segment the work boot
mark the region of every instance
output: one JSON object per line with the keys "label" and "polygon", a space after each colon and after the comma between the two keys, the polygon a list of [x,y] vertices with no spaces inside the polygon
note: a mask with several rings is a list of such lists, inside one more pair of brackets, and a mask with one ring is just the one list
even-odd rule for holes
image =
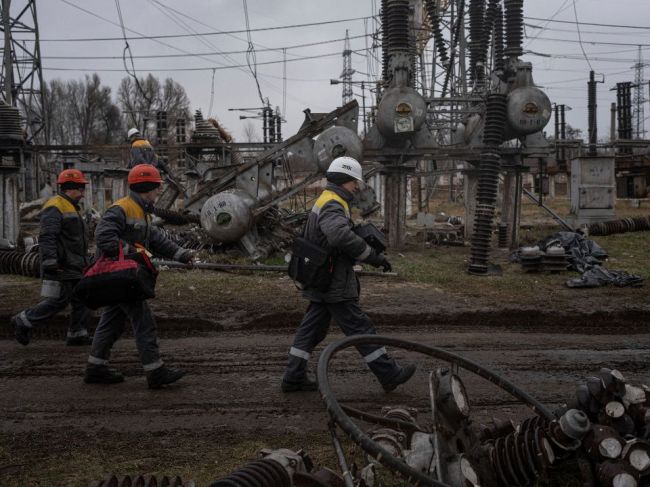
{"label": "work boot", "polygon": [[110,368],[106,365],[100,365],[88,364],[85,371],[84,382],[88,384],[111,384],[123,382],[124,378],[123,374],[115,370]]}
{"label": "work boot", "polygon": [[157,368],[152,371],[147,373],[147,377],[148,387],[152,389],[158,389],[165,385],[172,384],[184,376],[186,372],[180,369],[167,367],[163,365],[162,367]]}
{"label": "work boot", "polygon": [[24,325],[20,319],[18,315],[14,315],[11,319],[11,323],[15,328],[15,337],[17,341],[21,344],[25,346],[29,344],[31,339],[32,333],[32,328]]}
{"label": "work boot", "polygon": [[290,382],[283,379],[281,386],[281,390],[286,393],[293,392],[309,392],[318,390],[318,385],[316,381],[306,377],[302,381],[296,382]]}
{"label": "work boot", "polygon": [[84,346],[92,344],[93,337],[88,335],[82,335],[84,336],[68,337],[66,339],[66,346]]}
{"label": "work boot", "polygon": [[390,381],[382,384],[382,386],[385,392],[390,392],[396,389],[400,385],[407,382],[411,378],[415,372],[417,368],[415,364],[409,364],[402,367],[399,373]]}

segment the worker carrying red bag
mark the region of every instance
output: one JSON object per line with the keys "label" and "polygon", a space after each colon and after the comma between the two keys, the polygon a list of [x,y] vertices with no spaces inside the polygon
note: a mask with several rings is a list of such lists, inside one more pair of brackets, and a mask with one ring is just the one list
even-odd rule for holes
{"label": "worker carrying red bag", "polygon": [[[128,176],[130,194],[114,203],[106,212],[97,226],[95,233],[98,255],[117,258],[121,252],[129,256],[139,252],[144,253],[143,259],[138,259],[143,266],[151,253],[192,265],[194,252],[179,246],[168,238],[157,228],[151,225],[151,211],[154,203],[161,192],[162,179],[158,170],[150,164],[139,164],[131,169]],[[104,309],[95,332],[84,379],[85,383],[103,383],[108,384],[121,382],[125,379],[122,374],[108,366],[112,346],[121,336],[127,318],[131,321],[138,351],[150,388],[158,388],[176,381],[186,374],[183,370],[165,366],[160,357],[155,319],[145,299],[133,301],[127,301],[108,306]]]}

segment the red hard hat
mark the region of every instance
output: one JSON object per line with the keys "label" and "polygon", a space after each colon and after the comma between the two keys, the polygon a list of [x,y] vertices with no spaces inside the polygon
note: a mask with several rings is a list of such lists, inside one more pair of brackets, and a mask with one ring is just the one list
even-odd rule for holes
{"label": "red hard hat", "polygon": [[129,172],[127,181],[129,185],[133,184],[146,182],[161,183],[163,182],[160,173],[157,168],[152,165],[148,164],[140,164],[133,167]]}
{"label": "red hard hat", "polygon": [[89,181],[85,179],[84,175],[80,170],[76,169],[64,169],[58,176],[57,180],[57,184],[72,183],[84,184],[88,184]]}

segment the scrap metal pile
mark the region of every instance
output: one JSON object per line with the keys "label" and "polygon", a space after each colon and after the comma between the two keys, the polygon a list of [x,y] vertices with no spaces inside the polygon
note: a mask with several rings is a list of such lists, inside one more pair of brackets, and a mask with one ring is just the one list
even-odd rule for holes
{"label": "scrap metal pile", "polygon": [[[604,368],[577,387],[576,396],[556,411],[552,411],[505,378],[470,360],[442,349],[399,339],[372,335],[362,335],[345,338],[328,346],[320,356],[317,374],[320,392],[330,417],[329,428],[342,475],[324,467],[315,472],[312,460],[301,450],[262,450],[257,460],[212,483],[210,487],[376,487],[392,484],[394,475],[402,476],[409,484],[442,487],[512,487],[540,485],[579,485],[583,487],[650,487],[650,387],[628,383],[619,371]],[[383,407],[378,415],[339,404],[330,388],[328,370],[333,356],[345,348],[367,344],[382,345],[418,352],[451,365],[431,371],[428,376],[429,420],[416,409],[407,406]],[[459,374],[461,368],[492,383],[531,409],[535,414],[516,425],[510,418],[490,420],[487,425],[472,421],[469,395]],[[351,464],[337,435],[339,428],[364,452],[363,460]],[[146,485],[141,483],[106,483],[93,486]],[[361,429],[351,418],[374,425],[369,429]],[[565,483],[570,477],[575,483]]]}

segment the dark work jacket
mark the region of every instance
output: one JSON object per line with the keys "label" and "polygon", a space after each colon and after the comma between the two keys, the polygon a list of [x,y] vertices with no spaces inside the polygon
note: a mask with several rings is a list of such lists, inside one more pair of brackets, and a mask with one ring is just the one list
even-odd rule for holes
{"label": "dark work jacket", "polygon": [[325,189],[314,205],[305,226],[304,237],[311,242],[331,251],[335,257],[335,261],[330,288],[325,292],[308,288],[303,291],[303,296],[312,301],[333,303],[350,300],[357,300],[359,296],[359,283],[353,268],[356,261],[362,261],[369,257],[372,250],[363,239],[354,233],[350,210],[350,203],[353,198],[352,193],[337,185],[328,183]]}
{"label": "dark work jacket", "polygon": [[[40,222],[39,247],[41,262],[41,274],[44,279],[57,280],[81,279],[83,269],[89,264],[87,229],[81,214],[79,205],[66,195],[62,193],[49,199],[44,205],[41,213]],[[46,273],[42,268],[53,264],[57,265],[60,271],[56,273]]]}
{"label": "dark work jacket", "polygon": [[130,195],[115,202],[105,213],[98,224],[95,232],[98,254],[104,253],[111,257],[117,256],[119,252],[119,242],[122,241],[124,253],[131,253],[136,251],[136,244],[146,249],[151,253],[155,255],[176,260],[187,251],[168,238],[156,227],[151,224],[151,216],[148,212],[152,209],[152,205],[148,204],[136,193],[130,191]]}
{"label": "dark work jacket", "polygon": [[157,167],[157,157],[153,147],[147,139],[141,138],[137,138],[131,142],[129,158],[129,163],[128,167],[131,168],[139,164],[150,164]]}

